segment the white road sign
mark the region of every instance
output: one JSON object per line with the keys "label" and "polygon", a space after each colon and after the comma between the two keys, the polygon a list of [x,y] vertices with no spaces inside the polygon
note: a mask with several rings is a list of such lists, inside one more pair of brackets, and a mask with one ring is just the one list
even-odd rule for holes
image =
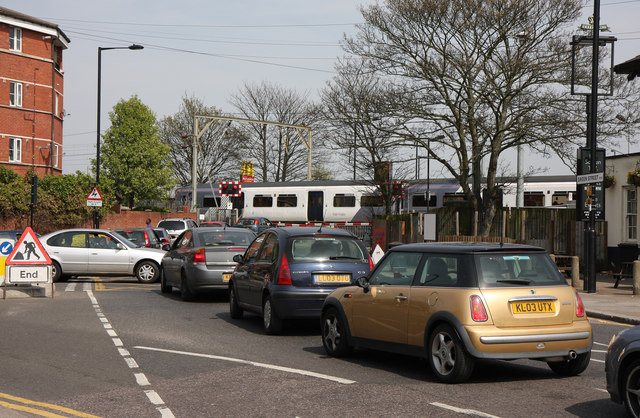
{"label": "white road sign", "polygon": [[8,283],[12,284],[19,283],[51,283],[51,265],[6,265],[6,275]]}
{"label": "white road sign", "polygon": [[594,173],[579,175],[576,176],[576,184],[580,185],[582,184],[586,184],[602,182],[604,181],[604,174],[605,173],[602,172],[598,173]]}
{"label": "white road sign", "polygon": [[102,200],[89,200],[88,198],[87,202],[87,206],[98,207],[103,207]]}

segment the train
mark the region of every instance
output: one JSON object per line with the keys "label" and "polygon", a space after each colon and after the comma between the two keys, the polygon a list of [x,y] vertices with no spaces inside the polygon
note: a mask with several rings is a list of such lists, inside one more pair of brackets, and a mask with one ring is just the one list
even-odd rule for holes
{"label": "train", "polygon": [[[369,183],[344,180],[324,181],[268,182],[242,183],[239,192],[236,196],[220,195],[219,184],[199,184],[196,193],[196,203],[200,211],[204,210],[235,211],[238,217],[264,217],[278,223],[351,222],[370,222],[375,215],[384,214],[384,205],[377,187]],[[464,200],[461,187],[455,180],[443,179],[433,179],[428,183],[424,181],[404,181],[403,195],[393,207],[394,212],[425,212],[432,208],[438,208],[456,201]],[[571,205],[575,198],[576,188],[576,176],[535,176],[526,178],[524,184],[524,206],[540,206]],[[508,184],[502,187],[502,207],[516,207],[516,184]],[[193,191],[192,187],[186,186],[175,189],[175,200],[178,205],[190,205]]]}

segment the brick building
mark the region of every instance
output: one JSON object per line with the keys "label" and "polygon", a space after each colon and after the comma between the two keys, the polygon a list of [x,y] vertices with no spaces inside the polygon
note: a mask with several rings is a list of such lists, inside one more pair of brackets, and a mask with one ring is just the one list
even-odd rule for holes
{"label": "brick building", "polygon": [[64,75],[62,63],[63,52],[67,47],[70,40],[56,25],[0,6],[0,164],[21,174],[32,171],[42,176],[46,174],[62,174],[63,119],[64,115],[63,100]]}

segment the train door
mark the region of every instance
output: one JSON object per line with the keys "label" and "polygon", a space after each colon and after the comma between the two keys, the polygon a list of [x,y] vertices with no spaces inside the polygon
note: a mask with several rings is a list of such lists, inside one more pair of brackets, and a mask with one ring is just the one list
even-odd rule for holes
{"label": "train door", "polygon": [[323,191],[308,191],[308,210],[307,217],[309,222],[323,222],[324,220],[323,214],[324,200]]}

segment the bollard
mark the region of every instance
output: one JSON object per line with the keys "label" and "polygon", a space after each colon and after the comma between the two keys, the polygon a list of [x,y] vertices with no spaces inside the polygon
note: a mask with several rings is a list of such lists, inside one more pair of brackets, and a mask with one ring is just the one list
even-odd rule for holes
{"label": "bollard", "polygon": [[579,275],[579,257],[577,256],[572,256],[571,261],[571,277],[572,287],[576,288],[580,287],[579,280],[580,276]]}
{"label": "bollard", "polygon": [[640,294],[640,261],[636,259],[633,263],[633,294],[635,295]]}

